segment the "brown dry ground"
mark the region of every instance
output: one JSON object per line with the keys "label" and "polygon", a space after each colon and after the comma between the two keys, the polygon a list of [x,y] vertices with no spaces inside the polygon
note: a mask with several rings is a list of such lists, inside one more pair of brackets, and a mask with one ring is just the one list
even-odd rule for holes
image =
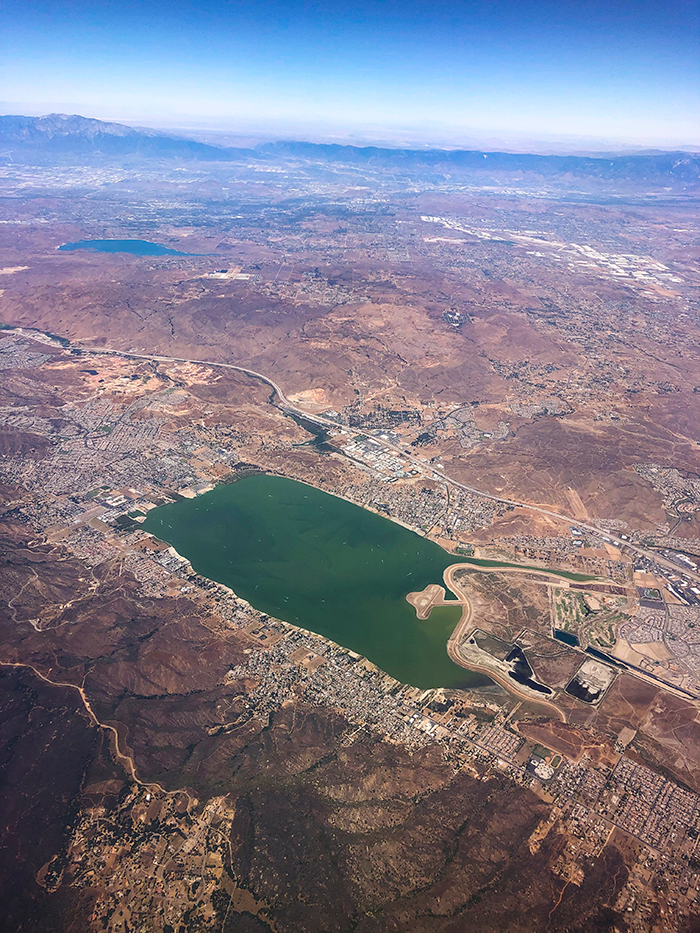
{"label": "brown dry ground", "polygon": [[0,456],[7,457],[16,457],[20,456],[40,459],[44,456],[49,445],[47,439],[40,435],[29,432],[12,429],[2,429],[0,433]]}
{"label": "brown dry ground", "polygon": [[593,730],[586,730],[555,720],[544,720],[536,721],[520,720],[517,725],[518,730],[525,738],[542,745],[575,761],[579,761],[586,754],[596,766],[613,768],[619,758],[619,754],[615,752],[613,740]]}
{"label": "brown dry ground", "polygon": [[[122,751],[132,755],[139,777],[170,789],[188,785],[201,800],[227,793],[237,804],[231,839],[231,866],[242,886],[267,903],[278,933],[411,929],[415,931],[512,930],[514,914],[521,931],[541,930],[564,884],[546,868],[564,843],[555,835],[532,857],[526,840],[544,815],[544,804],[500,776],[481,783],[465,772],[455,774],[436,746],[414,753],[367,735],[347,744],[348,726],[339,714],[295,696],[265,726],[240,714],[245,682],[222,685],[227,668],[242,661],[245,638],[228,632],[187,598],[140,600],[134,582],[108,564],[95,568],[96,591],[88,594],[79,563],[56,548],[28,547],[23,529],[8,527],[0,540],[0,638],[5,662],[23,661],[54,682],[81,685],[95,715],[117,727]],[[9,711],[0,738],[12,753],[3,752],[6,823],[14,829],[4,838],[18,864],[10,929],[85,930],[97,889],[72,889],[70,865],[61,885],[53,895],[29,879],[64,849],[83,805],[108,804],[128,776],[99,756],[99,732],[81,715],[78,691],[50,687],[23,668],[5,669],[0,694]],[[608,848],[580,888],[568,887],[550,923],[550,930],[609,930],[622,919],[606,908],[627,875],[616,849]],[[231,911],[226,930],[269,929],[262,921]],[[21,592],[15,620],[6,599],[36,574],[39,582]],[[74,592],[73,606],[49,608],[62,600],[66,586]],[[45,628],[38,633],[27,620],[41,614]],[[32,798],[18,791],[18,787],[32,787]],[[216,734],[215,726],[226,722],[226,732]]]}
{"label": "brown dry ground", "polygon": [[[413,753],[366,734],[350,739],[352,728],[336,711],[306,700],[302,689],[265,725],[247,716],[244,695],[253,685],[243,680],[224,685],[227,670],[242,661],[251,641],[224,628],[214,614],[186,597],[147,599],[115,558],[91,570],[60,548],[40,545],[7,513],[0,542],[0,640],[3,662],[28,664],[52,681],[81,687],[96,717],[117,729],[121,754],[131,756],[139,779],[159,782],[167,791],[187,786],[201,801],[226,793],[236,806],[229,866],[247,892],[269,905],[268,915],[278,933],[412,930],[428,933],[511,930],[540,931],[548,921],[551,931],[624,929],[623,919],[607,908],[627,876],[624,861],[612,846],[588,870],[583,887],[567,886],[555,913],[551,914],[565,883],[549,870],[565,842],[554,833],[533,857],[527,839],[546,811],[536,797],[497,776],[481,783],[465,771],[456,774],[436,747]],[[18,772],[6,786],[13,858],[24,867],[11,902],[13,929],[92,931],[89,920],[100,880],[80,889],[73,888],[70,861],[61,861],[83,807],[104,806],[108,815],[118,794],[129,785],[128,774],[105,753],[107,733],[97,733],[82,713],[78,690],[51,687],[23,668],[17,670],[30,690],[30,703],[6,718],[12,727],[2,735]],[[190,386],[184,405],[168,412],[168,427],[205,417],[245,425],[246,436],[263,439],[278,429],[296,441],[296,427],[264,402],[265,389],[234,375],[193,385],[193,372],[169,365],[167,375]],[[549,626],[546,588],[523,581],[505,585],[498,574],[468,574],[481,610],[492,615],[504,638]],[[36,384],[37,370],[23,377],[28,392],[36,392],[45,411],[58,419],[64,395],[85,397],[95,390],[90,380],[104,378],[126,398],[137,390],[119,381],[134,365],[110,359],[92,376],[56,366]],[[272,929],[242,907],[228,912],[228,931]],[[26,786],[36,794],[37,813],[61,830],[45,833],[34,818],[21,821]],[[51,757],[45,755],[41,729],[32,745],[44,708],[59,709],[60,730],[51,714]],[[297,448],[286,466],[303,471],[317,454]],[[66,868],[62,884],[52,893],[29,879],[31,873],[44,880]],[[194,907],[190,929],[204,929]],[[16,682],[8,680],[10,706],[15,700]],[[13,503],[17,491],[4,488],[5,502]],[[286,454],[279,448],[267,455],[285,462]],[[248,407],[251,391],[264,396]],[[344,471],[334,460],[327,470]]]}
{"label": "brown dry ground", "polygon": [[576,670],[581,665],[581,655],[548,637],[537,635],[536,633],[526,632],[518,638],[517,643],[526,651],[528,659],[533,669],[535,679],[550,686],[562,689],[566,686]]}
{"label": "brown dry ground", "polygon": [[[459,260],[422,243],[422,227],[410,262],[387,262],[371,249],[328,250],[327,232],[339,226],[328,216],[303,221],[312,244],[288,240],[289,226],[273,227],[267,240],[258,219],[244,235],[217,228],[149,227],[149,237],[216,258],[154,259],[56,251],[58,243],[90,236],[128,235],[120,197],[16,197],[8,205],[1,265],[28,267],[3,278],[0,321],[40,328],[91,345],[239,363],[272,375],[286,390],[335,407],[357,401],[360,409],[478,402],[477,425],[485,432],[508,420],[510,437],[466,451],[449,434],[435,444],[449,472],[487,490],[648,528],[665,519],[662,498],[634,473],[634,464],[652,461],[698,473],[700,342],[696,320],[643,300],[632,287],[580,272],[569,275],[534,265],[511,244],[471,243]],[[266,900],[276,933],[400,933],[434,933],[626,930],[626,920],[608,907],[625,881],[631,855],[610,843],[578,889],[549,871],[565,840],[551,833],[533,856],[526,841],[547,810],[538,798],[495,775],[485,782],[450,767],[436,746],[415,753],[353,730],[337,712],[297,694],[264,725],[243,714],[247,681],[223,684],[228,669],[242,660],[249,641],[223,628],[214,614],[188,598],[143,599],[136,583],[111,560],[92,572],[60,549],[34,545],[29,532],[6,517],[0,541],[0,661],[30,664],[48,679],[82,688],[97,718],[114,726],[141,779],[193,790],[201,800],[227,793],[236,803],[229,868],[257,900]],[[23,668],[8,668],[0,681],[0,776],[4,855],[15,868],[2,878],[3,924],[10,931],[87,931],[99,882],[76,891],[69,870],[54,894],[29,879],[57,854],[60,859],[83,807],[110,803],[130,779],[107,752],[106,734],[89,725],[77,689],[52,687]],[[693,706],[622,674],[596,710],[568,700],[569,731],[546,727],[553,741],[580,749],[580,727],[611,740],[626,726],[637,730],[632,752],[700,791],[700,729]],[[266,405],[267,389],[238,377],[205,378],[170,424],[207,417],[229,425],[260,451],[276,431],[292,442],[304,434]],[[490,618],[495,635],[511,641],[524,627],[542,633],[550,625],[545,587],[505,585],[497,576],[478,574],[471,581],[475,618]],[[646,250],[651,240],[669,255],[674,209],[633,208],[558,204],[574,233],[583,219],[594,242],[610,234]],[[94,393],[93,378],[57,364],[0,381],[0,405],[27,406],[60,427],[64,401]],[[419,213],[479,214],[479,223],[508,225],[504,210],[551,216],[551,203],[426,194],[393,206],[394,218],[372,217],[374,240],[399,217],[416,225]],[[323,280],[356,290],[348,303],[304,298],[302,275],[317,268]],[[567,399],[572,414],[528,419],[512,414],[510,404],[554,395]],[[265,451],[266,464],[302,476],[316,456],[310,450]],[[199,278],[222,263],[257,266],[257,281],[225,283]],[[273,927],[243,910],[233,909],[224,933],[265,933]],[[42,456],[40,441],[11,431],[0,437],[0,452]],[[281,195],[273,184],[235,187],[235,192],[273,200]],[[458,332],[441,317],[451,305],[472,316]],[[532,529],[522,513],[504,518],[502,529]],[[342,217],[351,237],[365,232],[365,218]],[[326,482],[352,470],[326,458]],[[133,364],[104,361],[114,379]],[[291,283],[291,296],[272,289],[277,276]],[[187,195],[207,199],[215,188],[201,184]],[[151,195],[182,196],[166,182]],[[194,911],[187,924],[191,933],[205,928]],[[700,527],[688,520],[678,535]]]}
{"label": "brown dry ground", "polygon": [[[697,473],[700,462],[700,411],[695,390],[700,383],[700,333],[694,319],[646,298],[645,293],[597,272],[574,271],[563,279],[557,266],[538,263],[514,244],[470,242],[457,257],[421,242],[423,236],[441,229],[418,220],[433,196],[420,195],[392,206],[392,219],[371,221],[396,236],[396,218],[418,232],[409,262],[387,262],[382,249],[346,248],[338,259],[336,232],[342,222],[323,212],[303,222],[310,247],[304,249],[284,225],[262,235],[252,219],[245,235],[212,226],[184,239],[172,227],[151,230],[151,238],[214,254],[214,258],[158,259],[79,252],[57,253],[56,244],[91,234],[89,224],[62,223],[64,217],[79,216],[83,208],[69,197],[40,203],[15,198],[11,216],[22,223],[6,225],[3,265],[29,267],[4,278],[0,314],[3,321],[40,327],[86,343],[239,363],[273,375],[289,395],[315,400],[317,408],[358,402],[360,412],[372,411],[377,402],[396,408],[478,402],[477,427],[491,432],[500,419],[510,423],[510,436],[504,441],[487,440],[468,452],[448,433],[425,451],[442,454],[448,473],[489,491],[574,512],[571,495],[588,516],[626,521],[633,527],[649,530],[666,520],[662,497],[634,472],[634,464],[654,462]],[[576,230],[585,229],[603,251],[647,248],[652,231],[657,252],[691,261],[674,243],[672,208],[661,209],[508,202],[455,194],[437,200],[448,214],[477,215],[480,223],[508,225],[508,216],[529,213],[535,225],[552,210]],[[513,414],[509,405],[555,396],[567,401],[572,411],[566,416],[526,418]],[[249,282],[203,279],[202,274],[232,262],[255,273]],[[103,227],[119,235],[119,212],[106,195],[100,205]],[[443,311],[452,306],[468,312],[471,318],[457,331],[442,319]],[[350,242],[366,240],[364,221],[342,216]],[[314,298],[304,284],[309,273],[330,289],[327,298]],[[675,533],[693,537],[700,529],[698,517],[687,516]],[[52,224],[32,223],[42,209],[53,213]],[[341,305],[331,297],[337,286],[350,291]],[[257,195],[274,199],[270,189],[256,187]]]}
{"label": "brown dry ground", "polygon": [[3,931],[32,930],[41,931],[68,928],[69,918],[65,913],[72,899],[62,892],[51,898],[35,881],[35,875],[51,860],[64,858],[69,828],[80,794],[84,775],[91,761],[99,753],[102,737],[75,703],[72,691],[47,685],[27,670],[0,667],[0,819],[3,829],[0,839],[0,900],[2,907],[0,927]]}
{"label": "brown dry ground", "polygon": [[510,578],[503,574],[458,569],[455,573],[456,582],[467,595],[472,606],[472,623],[480,628],[483,620],[488,630],[509,643],[514,640],[524,628],[534,633],[548,634],[551,630],[548,591],[546,587],[524,580]]}
{"label": "brown dry ground", "polygon": [[[603,735],[613,744],[625,726],[638,731],[630,746],[652,767],[700,792],[700,718],[697,704],[670,694],[659,687],[626,673],[620,673],[598,706],[592,706],[560,692],[557,698],[557,706],[564,710],[570,727]],[[471,623],[511,644],[526,627],[527,631],[518,641],[526,650],[536,676],[541,676],[546,683],[563,687],[582,660],[583,656],[545,637],[551,629],[546,588],[506,579],[506,575],[460,572],[460,585],[472,604]],[[567,729],[557,733],[567,737]]]}

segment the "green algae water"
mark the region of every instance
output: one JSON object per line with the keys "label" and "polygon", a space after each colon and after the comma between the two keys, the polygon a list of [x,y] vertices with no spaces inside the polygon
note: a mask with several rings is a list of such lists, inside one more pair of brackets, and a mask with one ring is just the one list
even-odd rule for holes
{"label": "green algae water", "polygon": [[438,607],[422,622],[405,598],[409,592],[421,590],[430,583],[443,584],[443,569],[459,560],[434,543],[374,513],[299,482],[268,475],[254,475],[229,485],[222,485],[195,499],[186,499],[150,511],[142,528],[175,547],[201,575],[225,584],[259,610],[326,637],[366,657],[396,679],[417,687],[468,687],[490,682],[485,678],[455,665],[446,654],[446,643],[461,615],[458,607]]}

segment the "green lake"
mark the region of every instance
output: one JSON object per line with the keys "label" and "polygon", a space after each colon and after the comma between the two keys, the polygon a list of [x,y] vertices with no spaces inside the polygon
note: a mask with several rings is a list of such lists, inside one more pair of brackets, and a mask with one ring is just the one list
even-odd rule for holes
{"label": "green lake", "polygon": [[88,250],[107,253],[127,253],[140,256],[159,256],[168,255],[187,256],[192,255],[148,241],[137,239],[90,239],[67,243],[57,247],[61,251]]}
{"label": "green lake", "polygon": [[420,621],[405,598],[407,593],[421,590],[430,583],[443,584],[443,569],[459,560],[432,542],[387,519],[310,486],[284,478],[259,474],[217,488],[195,499],[186,499],[151,510],[142,528],[175,547],[201,575],[224,584],[261,611],[324,636],[364,656],[398,680],[419,687],[467,687],[490,682],[485,678],[455,665],[446,654],[446,643],[460,616],[459,607],[434,608],[428,620]]}

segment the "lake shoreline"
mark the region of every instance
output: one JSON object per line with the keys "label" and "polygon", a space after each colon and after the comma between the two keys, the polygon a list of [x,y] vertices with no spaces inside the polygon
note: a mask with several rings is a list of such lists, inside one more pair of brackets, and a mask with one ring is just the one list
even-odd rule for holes
{"label": "lake shoreline", "polygon": [[455,556],[406,526],[310,484],[266,473],[249,476],[234,483],[221,483],[208,493],[151,510],[142,528],[167,543],[201,575],[227,586],[234,594],[267,615],[320,636],[357,653],[400,682],[424,689],[469,687],[477,680],[449,659],[445,645],[461,614],[459,606],[440,607],[428,622],[419,620],[405,598],[406,593],[441,579],[445,568],[455,562]]}

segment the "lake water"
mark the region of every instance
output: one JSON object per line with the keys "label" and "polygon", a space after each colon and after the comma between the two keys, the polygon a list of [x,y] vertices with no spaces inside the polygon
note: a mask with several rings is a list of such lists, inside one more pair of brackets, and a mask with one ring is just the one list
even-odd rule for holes
{"label": "lake water", "polygon": [[173,255],[184,256],[193,255],[169,248],[156,243],[138,239],[92,239],[78,241],[61,245],[58,249],[62,251],[87,250],[109,253],[128,253],[140,256],[152,256]]}
{"label": "lake water", "polygon": [[405,598],[407,593],[421,590],[430,583],[443,583],[443,569],[459,560],[437,545],[387,519],[302,483],[269,475],[253,475],[229,485],[222,485],[195,499],[186,499],[150,511],[142,528],[173,545],[201,575],[227,585],[261,611],[327,637],[364,656],[397,679],[421,688],[471,686],[490,682],[485,678],[455,665],[446,654],[446,643],[460,617],[459,607],[434,608],[428,620],[420,621]]}
{"label": "lake water", "polygon": [[554,638],[571,647],[579,647],[580,642],[577,636],[564,630],[554,629],[553,632]]}

